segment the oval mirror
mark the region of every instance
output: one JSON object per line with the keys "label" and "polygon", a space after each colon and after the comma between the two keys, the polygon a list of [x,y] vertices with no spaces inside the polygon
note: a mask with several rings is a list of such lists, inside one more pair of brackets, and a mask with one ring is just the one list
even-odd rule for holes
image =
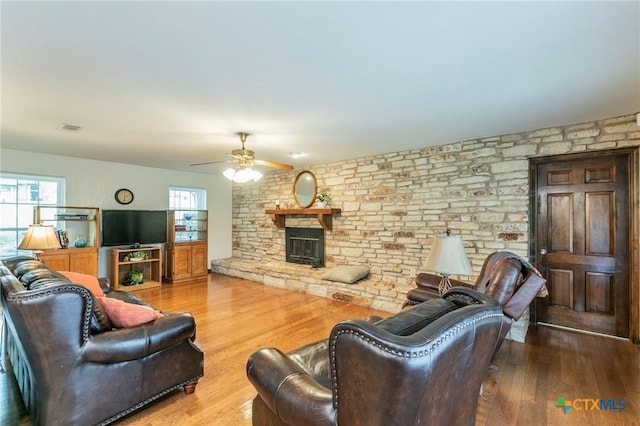
{"label": "oval mirror", "polygon": [[317,182],[313,173],[304,169],[303,171],[299,172],[295,179],[293,187],[293,193],[296,204],[301,208],[309,208],[314,203],[317,190]]}

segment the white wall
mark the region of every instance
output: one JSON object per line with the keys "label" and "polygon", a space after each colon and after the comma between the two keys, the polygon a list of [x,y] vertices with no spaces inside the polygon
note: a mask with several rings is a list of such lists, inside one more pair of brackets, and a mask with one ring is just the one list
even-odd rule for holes
{"label": "white wall", "polygon": [[[168,186],[176,186],[205,188],[207,192],[207,208],[209,212],[209,260],[231,257],[232,198],[231,183],[221,175],[201,174],[99,161],[5,149],[0,149],[0,171],[8,173],[20,173],[36,175],[63,177],[66,182],[66,199],[64,204],[71,206],[96,207],[103,209],[116,209],[120,208],[164,210],[168,208]],[[115,201],[114,194],[116,190],[125,187],[131,189],[134,194],[134,202],[126,207],[121,206]],[[108,256],[107,249],[100,249],[100,276],[108,276],[107,262]]]}

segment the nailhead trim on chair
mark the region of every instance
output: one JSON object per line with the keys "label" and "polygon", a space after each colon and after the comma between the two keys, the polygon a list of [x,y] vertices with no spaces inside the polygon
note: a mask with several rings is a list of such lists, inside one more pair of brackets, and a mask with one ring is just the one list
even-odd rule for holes
{"label": "nailhead trim on chair", "polygon": [[[89,290],[81,286],[61,286],[61,287],[42,289],[37,294],[17,295],[12,294],[7,296],[7,300],[20,304],[25,301],[37,299],[43,297],[48,297],[54,294],[72,291],[82,294],[86,300],[91,300],[91,294]],[[92,311],[89,303],[86,303],[84,308],[82,334],[83,344],[87,343],[90,337],[89,328],[91,319]]]}
{"label": "nailhead trim on chair", "polygon": [[109,418],[98,424],[98,426],[104,426],[109,424],[131,413],[165,395],[193,381],[204,376],[200,375],[164,390],[155,395],[150,397],[145,400],[126,410],[125,410],[118,414]]}
{"label": "nailhead trim on chair", "polygon": [[348,334],[352,335],[374,345],[379,348],[393,355],[408,358],[417,358],[427,356],[437,349],[436,348],[455,335],[459,333],[462,329],[487,318],[498,317],[502,317],[502,312],[485,314],[480,317],[465,321],[452,328],[431,345],[429,349],[415,352],[398,351],[386,345],[381,344],[377,341],[357,331],[351,329],[338,331],[331,341],[330,349],[332,370],[332,374],[334,409],[338,409],[338,390],[337,371],[335,367],[336,356],[335,347],[337,340],[341,335]]}
{"label": "nailhead trim on chair", "polygon": [[483,302],[465,293],[454,291],[450,291],[442,297],[446,300],[457,299],[462,299],[466,301],[467,303],[472,304],[479,304],[483,303]]}

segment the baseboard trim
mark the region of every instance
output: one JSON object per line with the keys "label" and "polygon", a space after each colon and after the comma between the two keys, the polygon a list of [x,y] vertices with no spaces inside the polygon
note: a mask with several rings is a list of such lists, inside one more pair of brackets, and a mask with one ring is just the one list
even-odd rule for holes
{"label": "baseboard trim", "polygon": [[602,333],[595,332],[569,327],[553,324],[542,322],[537,322],[536,325],[565,330],[585,334],[602,337],[625,341],[630,341],[630,339],[617,336],[610,335]]}

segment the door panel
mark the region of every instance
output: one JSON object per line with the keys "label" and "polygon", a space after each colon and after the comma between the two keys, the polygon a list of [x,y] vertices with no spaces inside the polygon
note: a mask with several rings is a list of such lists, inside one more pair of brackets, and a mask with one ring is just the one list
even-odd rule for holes
{"label": "door panel", "polygon": [[573,271],[569,270],[548,269],[548,286],[554,288],[554,291],[550,293],[550,299],[553,306],[564,306],[573,309],[574,305],[573,296],[574,293],[573,288],[574,281],[573,276]]}
{"label": "door panel", "polygon": [[535,170],[536,204],[536,220],[537,228],[535,245],[546,253],[537,255],[539,269],[548,280],[549,298],[539,300],[537,307],[538,321],[574,328],[626,337],[629,332],[629,230],[628,156],[608,156],[536,164]]}
{"label": "door panel", "polygon": [[613,289],[615,288],[613,284],[613,274],[591,273],[587,273],[587,280],[586,288],[587,294],[587,299],[589,302],[589,306],[587,306],[587,310],[591,312],[597,312],[607,314],[611,314],[615,311],[612,303],[613,299]]}
{"label": "door panel", "polygon": [[97,251],[93,253],[92,252],[84,253],[70,253],[69,258],[69,270],[85,274],[96,276],[98,275],[98,256]]}
{"label": "door panel", "polygon": [[202,244],[194,244],[192,248],[192,260],[193,264],[192,269],[192,273],[194,277],[200,277],[208,275],[208,248],[206,243]]}
{"label": "door panel", "polygon": [[185,246],[176,246],[173,252],[174,257],[173,261],[174,269],[174,273],[172,277],[175,280],[190,278],[192,274],[192,254],[190,244]]}
{"label": "door panel", "polygon": [[55,271],[70,271],[69,254],[51,254],[47,255],[46,252],[44,254],[40,255],[40,259],[46,266]]}
{"label": "door panel", "polygon": [[615,193],[610,192],[606,193],[586,193],[586,231],[586,254],[601,256],[614,256],[614,244],[613,223],[615,223],[614,206]]}
{"label": "door panel", "polygon": [[555,225],[556,228],[548,227],[548,236],[549,246],[553,252],[565,252],[569,253],[573,252],[573,248],[572,243],[573,241],[571,233],[574,228],[572,223],[573,213],[573,199],[572,194],[551,194],[548,199],[549,209],[549,218],[551,223]]}

